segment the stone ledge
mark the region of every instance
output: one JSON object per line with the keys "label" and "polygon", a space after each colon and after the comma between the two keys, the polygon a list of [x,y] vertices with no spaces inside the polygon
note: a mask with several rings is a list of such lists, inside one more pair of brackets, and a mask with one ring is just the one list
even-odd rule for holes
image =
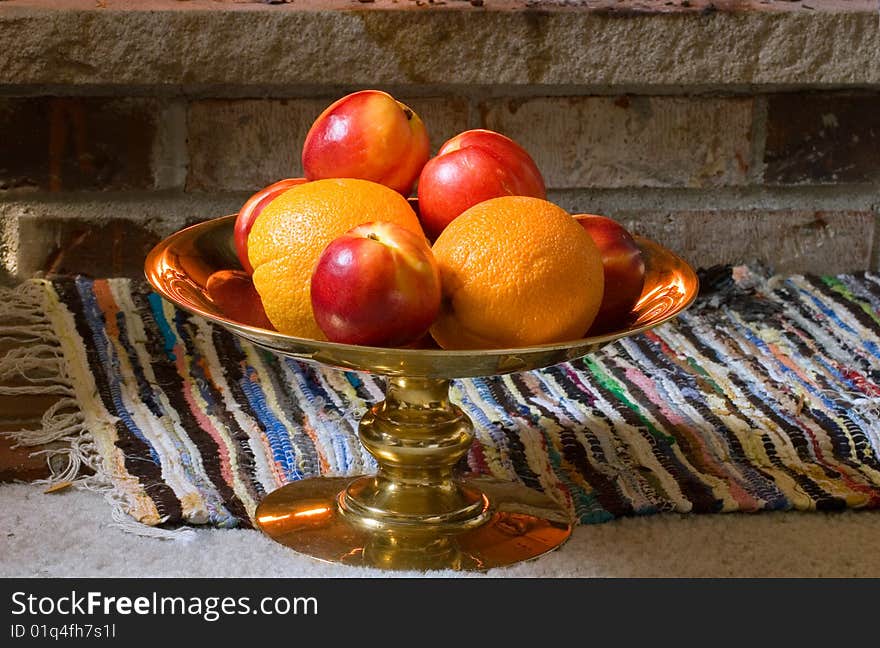
{"label": "stone ledge", "polygon": [[305,0],[296,4],[270,5],[256,2],[147,0],[131,6],[119,0],[6,0],[0,6],[0,83],[26,91],[32,87],[77,86],[246,87],[432,85],[523,85],[584,87],[589,91],[688,87],[753,89],[757,87],[877,87],[880,83],[880,22],[875,1],[825,2],[692,1],[683,9],[680,2],[582,2],[573,7],[560,0],[485,0],[481,8],[453,0],[444,5],[388,0],[365,4],[352,0]]}
{"label": "stone ledge", "polygon": [[[779,272],[835,273],[878,268],[878,260],[871,255],[879,211],[867,204],[864,195],[860,201],[821,192],[799,202],[770,197],[759,200],[752,198],[750,206],[730,195],[724,200],[687,203],[675,199],[670,206],[662,200],[628,200],[607,195],[578,197],[567,192],[549,197],[573,213],[586,212],[607,214],[624,223],[630,230],[651,238],[682,255],[697,268],[722,263],[761,263]],[[247,193],[201,194],[184,195],[170,192],[159,198],[152,195],[132,198],[120,193],[109,195],[80,195],[76,201],[19,200],[0,204],[0,285],[45,272],[82,273],[94,276],[118,276],[143,277],[142,262],[148,250],[164,236],[194,222],[234,212],[247,197]]]}

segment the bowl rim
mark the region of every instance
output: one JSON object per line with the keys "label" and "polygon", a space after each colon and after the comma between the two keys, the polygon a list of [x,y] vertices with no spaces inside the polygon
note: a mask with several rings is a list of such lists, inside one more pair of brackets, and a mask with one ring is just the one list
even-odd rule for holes
{"label": "bowl rim", "polygon": [[176,231],[163,239],[152,248],[145,259],[144,272],[147,281],[156,292],[176,306],[192,314],[247,335],[248,339],[273,339],[306,347],[356,353],[375,353],[382,356],[391,353],[405,357],[437,357],[510,356],[553,351],[563,352],[574,348],[606,344],[621,338],[638,334],[659,326],[673,319],[693,304],[699,293],[699,278],[690,264],[675,253],[646,237],[634,234],[633,237],[642,250],[654,248],[662,254],[671,257],[693,287],[690,294],[674,308],[657,319],[645,323],[639,326],[571,340],[523,347],[515,347],[450,350],[356,345],[291,336],[280,332],[252,326],[206,311],[191,303],[182,301],[168,289],[157,270],[164,255],[172,250],[176,244],[198,231],[225,226],[227,222],[234,223],[237,214],[231,214],[201,221]]}

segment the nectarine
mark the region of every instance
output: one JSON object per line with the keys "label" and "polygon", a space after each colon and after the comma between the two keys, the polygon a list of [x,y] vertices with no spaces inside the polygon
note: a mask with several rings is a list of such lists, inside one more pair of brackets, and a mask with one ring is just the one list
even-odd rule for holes
{"label": "nectarine", "polygon": [[645,278],[645,266],[641,251],[629,231],[613,219],[603,216],[587,214],[580,214],[573,216],[591,236],[601,252],[605,279],[605,288],[603,300],[598,314],[589,332],[591,336],[610,331],[623,324],[625,319],[641,295]]}
{"label": "nectarine", "polygon": [[302,163],[306,177],[310,180],[345,177],[370,180],[387,186],[407,197],[429,156],[430,149],[428,135],[424,124],[414,111],[385,92],[374,90],[365,90],[345,96],[333,103],[315,120],[307,134],[302,152]]}
{"label": "nectarine", "polygon": [[441,295],[439,272],[426,238],[391,222],[373,222],[358,226],[330,243],[319,258],[311,279],[311,298],[314,317],[319,327],[330,341],[375,346],[403,346],[417,341],[425,334],[439,312]]}
{"label": "nectarine", "polygon": [[446,142],[434,157],[425,165],[419,178],[418,191],[420,214],[423,227],[430,238],[435,239],[451,221],[472,206],[491,198],[512,195],[546,198],[544,179],[528,152],[510,138],[490,130],[478,129],[463,132]]}
{"label": "nectarine", "polygon": [[234,227],[234,242],[239,260],[244,270],[250,275],[254,272],[248,257],[247,248],[247,239],[256,219],[265,207],[276,197],[291,187],[306,182],[306,178],[293,178],[278,181],[262,189],[250,197],[239,210]]}

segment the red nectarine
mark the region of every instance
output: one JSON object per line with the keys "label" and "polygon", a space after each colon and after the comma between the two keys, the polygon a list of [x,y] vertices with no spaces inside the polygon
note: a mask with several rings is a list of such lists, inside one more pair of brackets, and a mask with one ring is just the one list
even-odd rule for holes
{"label": "red nectarine", "polygon": [[418,191],[420,214],[423,227],[430,238],[435,239],[451,221],[472,206],[489,199],[509,195],[515,195],[546,198],[544,179],[528,152],[510,138],[493,131],[477,129],[463,132],[446,142],[434,157],[425,165],[419,178]]}
{"label": "red nectarine", "polygon": [[330,341],[375,346],[402,346],[415,342],[425,334],[439,312],[441,296],[439,271],[426,238],[390,222],[373,222],[358,226],[330,243],[319,258],[311,279],[311,299],[315,321]]}
{"label": "red nectarine", "polygon": [[625,319],[641,295],[645,278],[645,266],[641,251],[631,234],[619,223],[609,217],[587,214],[579,214],[574,216],[591,236],[601,252],[605,279],[605,287],[603,299],[599,312],[589,332],[590,336],[610,331],[623,324]]}
{"label": "red nectarine", "polygon": [[310,180],[345,177],[369,180],[385,185],[408,197],[430,153],[429,139],[424,124],[414,111],[385,92],[374,90],[365,90],[345,96],[333,103],[314,121],[306,137],[302,152],[302,163],[306,177]]}
{"label": "red nectarine", "polygon": [[247,248],[247,239],[256,219],[265,207],[276,197],[291,187],[306,182],[306,178],[293,178],[278,181],[262,189],[250,197],[239,210],[234,227],[234,242],[239,260],[244,270],[250,275],[254,272],[248,257]]}

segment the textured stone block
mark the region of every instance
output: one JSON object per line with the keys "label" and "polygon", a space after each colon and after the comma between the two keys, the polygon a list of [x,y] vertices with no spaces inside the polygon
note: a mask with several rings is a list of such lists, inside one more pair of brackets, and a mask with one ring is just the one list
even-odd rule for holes
{"label": "textured stone block", "polygon": [[530,152],[544,175],[548,187],[559,188],[589,187],[674,186],[698,187],[746,184],[749,170],[752,99],[717,99],[621,96],[617,97],[583,97],[492,100],[480,105],[483,126],[503,133],[516,140]]}
{"label": "textured stone block", "polygon": [[876,182],[880,179],[880,94],[860,95],[817,94],[785,94],[768,97],[767,135],[764,159],[765,165],[765,182],[772,184],[806,184]]}
{"label": "textured stone block", "polygon": [[610,214],[632,231],[653,239],[685,258],[696,268],[728,263],[760,263],[777,272],[832,274],[870,269],[875,216],[872,212],[774,211],[759,210],[749,211],[724,210],[675,212],[645,211],[622,211]]}
{"label": "textured stone block", "polygon": [[116,0],[7,0],[0,18],[0,78],[11,84],[93,84],[267,86],[310,84],[369,86],[395,84],[544,84],[640,88],[689,84],[702,86],[768,84],[862,85],[879,82],[877,7],[871,0],[829,1],[802,3],[731,0],[690,0],[690,10],[658,16],[656,1],[542,2],[534,0],[487,0],[481,10],[466,2],[449,2],[438,10],[411,2],[380,0],[371,5],[345,0],[326,0],[268,5],[262,2],[143,0],[135,3]]}
{"label": "textured stone block", "polygon": [[[0,205],[0,279],[26,278],[37,272],[81,273],[93,276],[119,276],[142,277],[142,266],[146,253],[156,240],[193,222],[234,212],[247,194],[210,195],[195,192],[184,199],[174,199],[115,202],[84,202],[72,204],[18,203]],[[879,216],[872,211],[749,209],[698,210],[608,208],[599,211],[620,221],[633,232],[653,239],[684,257],[697,268],[723,263],[761,263],[779,272],[841,273],[880,267],[870,258]],[[560,199],[559,204],[571,210],[575,207]],[[129,219],[119,219],[118,214],[127,214]]]}
{"label": "textured stone block", "polygon": [[36,98],[0,98],[0,189],[38,189],[51,191],[150,188],[154,185],[153,164],[154,137],[157,126],[157,101],[149,99],[84,98],[77,97],[40,97]]}
{"label": "textured stone block", "polygon": [[[193,102],[188,113],[190,169],[186,187],[190,190],[255,190],[282,178],[302,176],[301,155],[303,142],[311,124],[335,98],[323,99],[253,100],[209,100]],[[435,151],[446,139],[467,128],[468,104],[466,99],[402,98],[425,122]]]}

